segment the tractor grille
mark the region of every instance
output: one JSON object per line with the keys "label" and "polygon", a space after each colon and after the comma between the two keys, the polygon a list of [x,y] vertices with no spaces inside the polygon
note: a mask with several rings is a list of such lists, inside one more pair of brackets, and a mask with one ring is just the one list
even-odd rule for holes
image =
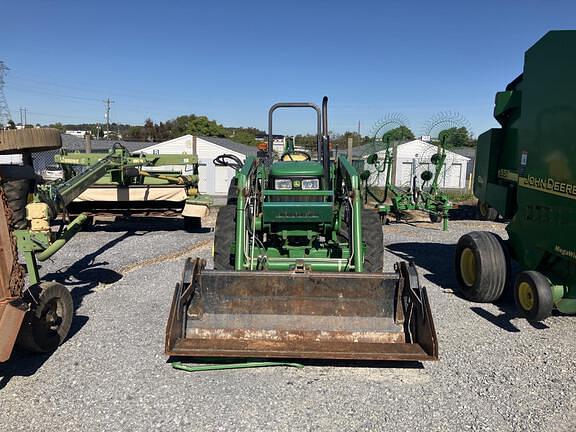
{"label": "tractor grille", "polygon": [[326,198],[325,196],[311,196],[307,195],[303,196],[279,196],[269,196],[268,199],[271,202],[324,202]]}

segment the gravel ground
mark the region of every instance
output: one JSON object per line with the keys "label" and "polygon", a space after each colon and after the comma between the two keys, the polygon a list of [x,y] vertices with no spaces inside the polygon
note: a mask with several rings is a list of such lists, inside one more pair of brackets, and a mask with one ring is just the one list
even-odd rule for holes
{"label": "gravel ground", "polygon": [[[439,339],[441,361],[422,364],[338,365],[326,363],[298,369],[278,368],[219,371],[192,374],[172,369],[163,353],[164,330],[174,286],[179,279],[184,256],[210,257],[212,231],[186,233],[178,220],[159,220],[100,225],[83,232],[41,269],[45,279],[63,281],[74,293],[77,312],[70,339],[49,357],[16,352],[8,363],[0,365],[0,430],[58,431],[239,430],[422,430],[445,431],[481,430],[502,431],[576,431],[576,347],[573,317],[555,316],[536,326],[516,317],[510,304],[490,305],[469,303],[454,294],[455,280],[452,265],[454,246],[461,234],[474,230],[491,230],[505,235],[503,224],[453,220],[448,233],[431,224],[394,224],[383,227],[387,246],[384,266],[389,270],[398,258],[414,259],[427,286]],[[214,214],[206,225],[214,225]]]}

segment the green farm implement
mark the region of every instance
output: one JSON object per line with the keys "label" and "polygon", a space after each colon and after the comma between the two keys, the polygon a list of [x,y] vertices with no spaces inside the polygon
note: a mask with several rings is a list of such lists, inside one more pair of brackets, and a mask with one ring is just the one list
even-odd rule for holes
{"label": "green farm implement", "polygon": [[510,83],[504,91],[496,94],[494,116],[502,128],[488,130],[479,137],[473,190],[487,213],[510,220],[506,228],[509,239],[505,242],[491,232],[473,232],[463,236],[458,242],[455,261],[457,276],[463,295],[472,301],[487,302],[496,301],[505,290],[510,276],[510,259],[517,261],[523,269],[516,277],[513,287],[515,302],[521,314],[531,321],[540,321],[551,315],[554,308],[564,313],[576,314],[576,163],[574,139],[576,132],[576,56],[576,31],[551,31],[526,52],[523,73]]}
{"label": "green farm implement", "polygon": [[[150,155],[134,153],[125,161],[130,165],[143,158],[146,162],[146,167],[137,171],[133,170],[127,176],[121,167],[108,171],[87,188],[66,207],[69,212],[75,214],[83,213],[96,214],[160,215],[181,214],[187,227],[200,227],[202,218],[207,215],[211,199],[198,193],[198,163],[196,155],[184,154],[158,154]],[[65,180],[69,180],[89,167],[95,166],[99,162],[108,157],[109,153],[91,153],[69,152],[63,150],[53,159],[63,168]],[[189,170],[191,174],[182,174],[176,171]]]}
{"label": "green farm implement", "polygon": [[[386,360],[429,360],[437,358],[437,342],[426,290],[420,286],[414,265],[398,262],[393,273],[383,273],[383,241],[381,224],[376,211],[363,209],[359,174],[342,154],[334,161],[330,161],[326,97],[321,108],[311,103],[277,103],[269,110],[268,147],[243,163],[223,155],[214,162],[234,166],[237,170],[226,205],[220,209],[216,222],[214,245],[214,270],[205,270],[202,260],[187,260],[181,282],[176,287],[166,333],[166,354],[178,356],[215,357],[314,358]],[[275,158],[273,148],[273,112],[285,108],[309,108],[316,112],[316,161],[311,155],[288,148],[279,158]]]}
{"label": "green farm implement", "polygon": [[[71,325],[74,312],[72,298],[67,288],[57,282],[41,282],[38,263],[47,260],[62,248],[80,229],[87,216],[82,213],[72,220],[68,221],[67,206],[101,177],[108,176],[121,184],[131,184],[146,173],[148,168],[169,163],[184,163],[197,166],[196,155],[144,155],[132,156],[122,146],[114,146],[109,152],[94,159],[80,172],[64,181],[46,184],[36,184],[31,163],[31,152],[61,148],[60,132],[50,129],[35,129],[31,130],[0,131],[0,153],[9,154],[18,153],[23,155],[23,166],[0,166],[0,362],[9,359],[15,343],[32,351],[46,352],[54,350],[66,337]],[[23,255],[30,285],[26,288],[23,270],[18,261],[18,254]],[[191,187],[196,187],[198,178],[189,177],[179,179]],[[63,154],[60,159],[64,164],[65,158],[75,157]]]}
{"label": "green farm implement", "polygon": [[[397,187],[392,180],[393,165],[395,161],[394,152],[395,146],[391,146],[387,141],[383,160],[379,159],[378,151],[367,156],[366,163],[373,168],[365,171],[360,175],[364,185],[363,191],[366,203],[370,197],[375,203],[382,221],[388,221],[391,214],[397,221],[401,221],[407,211],[422,211],[428,214],[431,222],[443,222],[443,229],[448,230],[448,213],[452,206],[448,196],[441,192],[439,186],[439,180],[442,172],[445,167],[446,154],[443,143],[438,144],[437,152],[430,156],[430,162],[433,167],[433,171],[425,170],[420,174],[420,180],[416,175],[418,161],[413,161],[413,174],[410,188]],[[375,176],[385,175],[385,184],[383,194],[376,194],[370,184],[370,177]]]}

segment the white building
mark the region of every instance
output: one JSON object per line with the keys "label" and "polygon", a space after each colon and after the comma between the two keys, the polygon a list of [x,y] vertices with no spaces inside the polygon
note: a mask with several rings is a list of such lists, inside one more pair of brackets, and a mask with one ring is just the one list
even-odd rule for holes
{"label": "white building", "polygon": [[[247,155],[256,155],[257,149],[224,138],[208,137],[196,137],[196,150],[200,164],[199,171],[199,189],[201,193],[212,195],[227,195],[229,184],[235,173],[235,169],[228,167],[214,166],[213,160],[218,156],[224,154],[230,154],[239,158],[244,161]],[[191,135],[186,135],[181,137],[146,147],[138,151],[147,154],[177,154],[186,153],[193,154],[194,150],[194,137]],[[169,168],[176,172],[190,173],[191,167],[173,166]],[[164,169],[167,167],[160,167],[158,168]]]}
{"label": "white building", "polygon": [[[417,139],[412,141],[398,145],[395,163],[395,178],[391,180],[398,186],[407,186],[411,185],[413,176],[416,175],[418,180],[418,184],[421,185],[420,175],[424,171],[428,170],[434,173],[434,165],[431,161],[432,156],[438,152],[438,145]],[[439,185],[442,188],[455,189],[463,189],[467,187],[467,180],[466,176],[469,158],[447,150],[444,168],[439,179]],[[365,168],[373,172],[370,181],[373,186],[385,187],[386,177],[386,172],[377,173],[374,167],[365,163]],[[383,163],[385,156],[385,149],[378,153],[379,162]],[[367,159],[369,151],[364,151],[363,159]]]}
{"label": "white building", "polygon": [[67,130],[66,129],[65,134],[78,137],[83,137],[90,132],[83,130]]}

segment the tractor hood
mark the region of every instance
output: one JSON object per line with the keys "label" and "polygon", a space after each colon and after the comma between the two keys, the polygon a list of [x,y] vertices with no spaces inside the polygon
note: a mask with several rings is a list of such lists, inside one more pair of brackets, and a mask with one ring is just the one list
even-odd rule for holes
{"label": "tractor hood", "polygon": [[280,161],[280,162],[273,163],[269,174],[273,177],[322,177],[323,173],[323,168],[322,163],[310,161]]}

